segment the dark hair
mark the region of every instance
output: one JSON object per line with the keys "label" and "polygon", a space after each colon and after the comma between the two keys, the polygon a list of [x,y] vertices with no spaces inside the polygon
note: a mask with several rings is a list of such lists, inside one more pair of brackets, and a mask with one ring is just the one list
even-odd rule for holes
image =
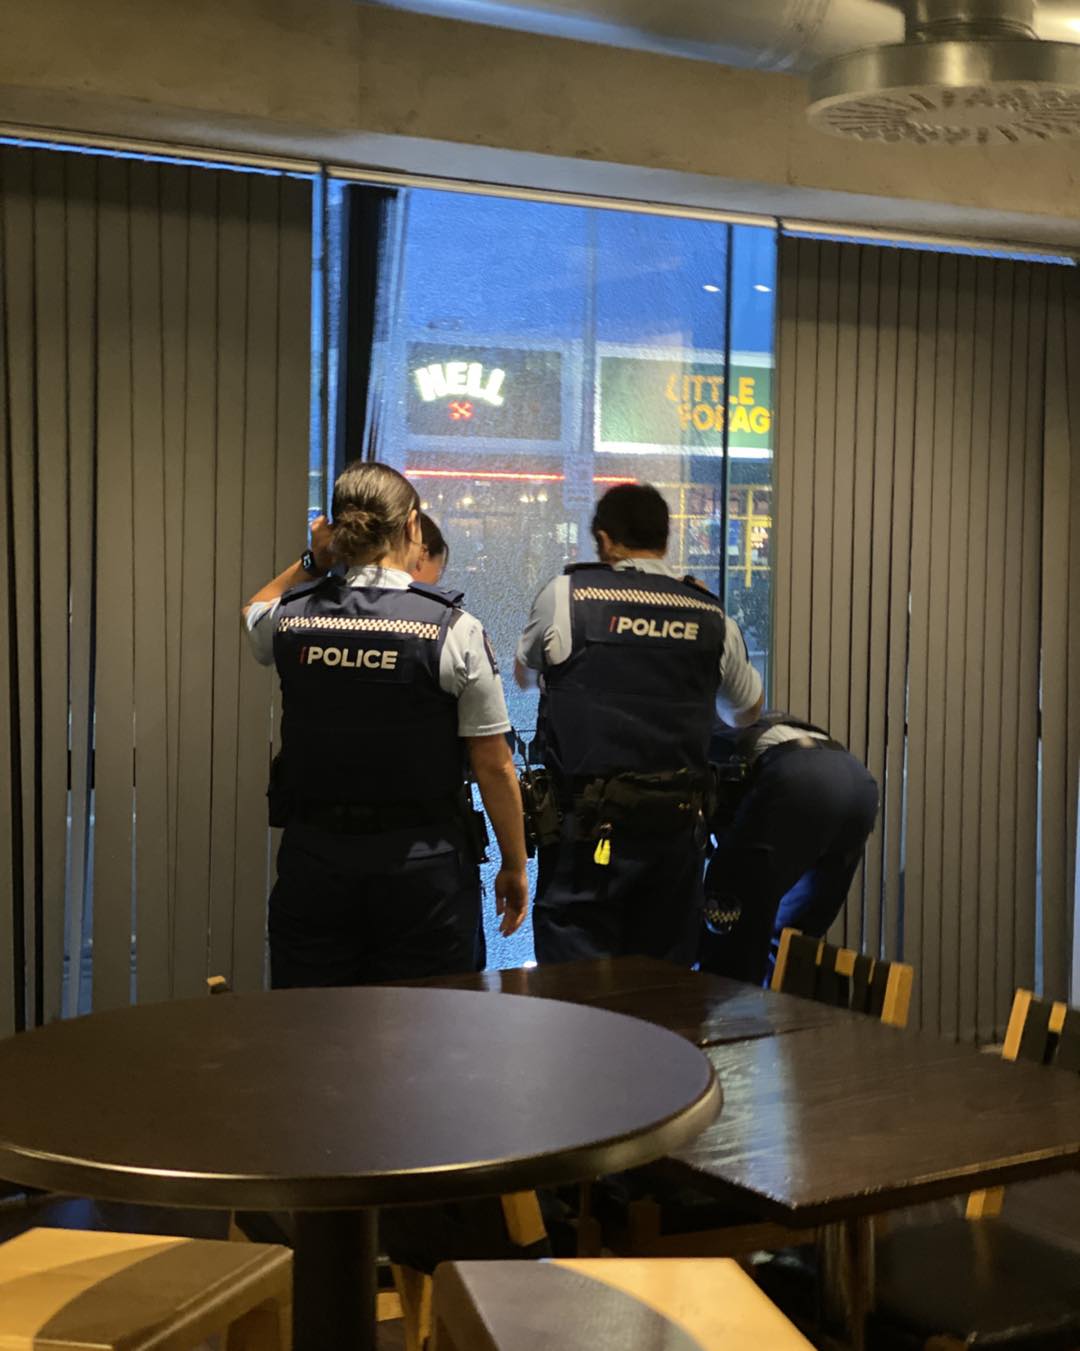
{"label": "dark hair", "polygon": [[619,484],[609,489],[598,501],[592,523],[592,531],[595,539],[599,530],[604,531],[613,542],[631,549],[663,552],[667,548],[669,529],[669,512],[666,502],[656,488],[647,484]]}
{"label": "dark hair", "polygon": [[378,462],[355,461],[345,467],[335,482],[332,503],[333,551],[338,560],[350,566],[364,565],[382,558],[403,534],[410,512],[419,510],[419,498],[415,489],[404,476],[390,466]]}
{"label": "dark hair", "polygon": [[419,519],[423,545],[429,557],[434,558],[443,557],[448,560],[448,545],[439,527],[433,519],[425,513],[421,511]]}

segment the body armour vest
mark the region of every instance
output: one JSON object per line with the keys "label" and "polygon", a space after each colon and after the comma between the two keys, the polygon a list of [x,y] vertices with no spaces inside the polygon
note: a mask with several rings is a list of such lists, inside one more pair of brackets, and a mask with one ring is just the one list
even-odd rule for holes
{"label": "body armour vest", "polygon": [[457,700],[439,687],[439,667],[443,644],[457,610],[454,595],[415,583],[406,590],[350,587],[343,578],[330,576],[290,591],[283,597],[275,620],[274,655],[282,692],[282,746],[278,770],[283,788],[298,799],[366,803],[427,802],[451,797],[463,784],[462,750],[457,731]]}
{"label": "body armour vest", "polygon": [[597,564],[569,568],[572,651],[567,661],[546,670],[545,762],[558,778],[607,777],[620,772],[651,774],[707,767],[725,628],[723,608],[715,597],[697,586],[664,575]]}

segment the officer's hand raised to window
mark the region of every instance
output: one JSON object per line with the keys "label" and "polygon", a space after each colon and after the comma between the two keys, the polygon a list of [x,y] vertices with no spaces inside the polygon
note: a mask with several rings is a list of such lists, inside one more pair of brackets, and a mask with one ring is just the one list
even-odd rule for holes
{"label": "officer's hand raised to window", "polygon": [[321,514],[312,521],[310,532],[311,538],[311,550],[314,555],[317,565],[324,570],[329,570],[333,565],[335,561],[333,546],[333,528],[325,516]]}

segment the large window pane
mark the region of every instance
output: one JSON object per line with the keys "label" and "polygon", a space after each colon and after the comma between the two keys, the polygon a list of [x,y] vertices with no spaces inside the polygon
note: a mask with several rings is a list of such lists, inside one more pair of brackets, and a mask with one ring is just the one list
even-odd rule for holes
{"label": "large window pane", "polygon": [[[752,290],[757,271],[773,286],[771,231],[743,231],[767,238],[769,248],[740,240],[728,266],[732,231],[723,223],[418,190],[403,193],[384,262],[385,277],[371,392],[376,455],[409,474],[451,545],[447,581],[465,590],[465,605],[484,621],[505,674],[535,591],[568,563],[596,557],[588,527],[596,498],[611,482],[651,481],[664,492],[672,512],[671,561],[724,592],[725,437],[750,469],[759,494],[749,527],[758,552],[746,587],[729,592],[733,607],[767,599],[767,533],[771,428],[771,302],[771,294]],[[747,348],[728,363],[728,274],[746,271],[736,285],[752,297],[734,316]],[[526,741],[535,727],[536,694],[523,694],[506,679],[511,718]],[[514,941],[489,937],[492,964],[510,965],[531,957],[531,934]],[[755,631],[755,643],[765,643],[768,614]]]}

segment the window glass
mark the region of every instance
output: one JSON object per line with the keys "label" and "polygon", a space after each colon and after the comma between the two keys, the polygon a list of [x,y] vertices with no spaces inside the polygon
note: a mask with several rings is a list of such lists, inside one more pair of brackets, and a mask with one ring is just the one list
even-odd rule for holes
{"label": "window glass", "polygon": [[[738,554],[746,584],[728,591],[732,607],[768,604],[767,568],[771,449],[771,293],[775,260],[771,230],[741,230],[728,266],[733,231],[724,223],[413,189],[401,194],[383,298],[373,363],[375,455],[408,473],[449,541],[447,582],[465,591],[465,604],[487,627],[504,675],[512,722],[527,741],[535,728],[537,696],[517,690],[512,678],[513,653],[533,597],[543,584],[570,563],[596,557],[589,528],[596,497],[614,482],[650,481],[663,491],[672,513],[669,561],[721,594],[725,519],[725,434],[757,494],[727,529],[747,529],[752,562]],[[512,966],[532,957],[530,932],[505,941],[489,931],[490,963]],[[728,357],[728,274],[738,271],[741,303],[731,316],[745,349]],[[755,650],[768,639],[767,613],[754,631]],[[752,289],[758,276],[769,293]]]}

